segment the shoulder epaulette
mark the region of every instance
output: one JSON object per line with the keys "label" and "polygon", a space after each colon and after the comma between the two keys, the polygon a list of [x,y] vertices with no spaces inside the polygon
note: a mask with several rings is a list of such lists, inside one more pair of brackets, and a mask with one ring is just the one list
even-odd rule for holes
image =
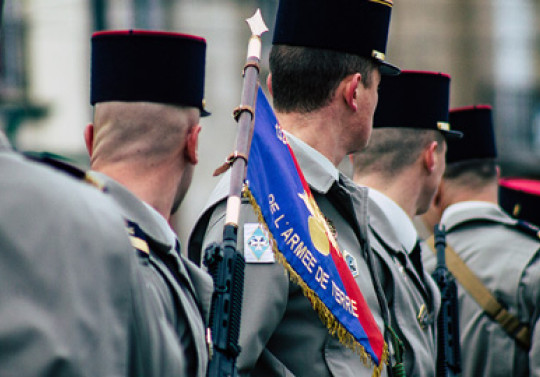
{"label": "shoulder epaulette", "polygon": [[537,226],[533,224],[523,220],[517,220],[515,227],[516,228],[521,231],[532,236],[533,237],[537,239],[540,239],[540,227]]}
{"label": "shoulder epaulette", "polygon": [[24,152],[23,155],[27,158],[33,161],[41,163],[48,166],[65,173],[75,178],[81,180],[85,180],[86,172],[82,169],[64,160],[62,156],[52,154],[48,152]]}
{"label": "shoulder epaulette", "polygon": [[146,237],[144,233],[138,225],[132,221],[126,220],[126,228],[128,232],[131,244],[137,250],[144,255],[148,256],[150,253],[150,249],[148,244],[146,240]]}
{"label": "shoulder epaulette", "polygon": [[88,183],[101,191],[106,191],[106,188],[104,184],[88,174],[85,170],[67,161],[61,156],[49,153],[50,152],[24,152],[23,155],[27,158],[33,161],[49,166],[74,178]]}

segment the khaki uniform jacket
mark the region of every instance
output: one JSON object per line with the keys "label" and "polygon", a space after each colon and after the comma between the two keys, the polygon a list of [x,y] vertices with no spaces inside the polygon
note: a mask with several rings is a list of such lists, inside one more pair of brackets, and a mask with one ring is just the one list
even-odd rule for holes
{"label": "khaki uniform jacket", "polygon": [[[463,376],[540,376],[540,264],[539,258],[540,243],[538,239],[515,228],[516,221],[499,208],[486,206],[485,208],[468,209],[456,212],[444,219],[447,235],[447,241],[456,251],[468,266],[482,281],[501,303],[505,305],[510,313],[529,325],[532,333],[531,347],[530,352],[519,347],[513,339],[506,334],[499,324],[486,316],[480,307],[458,283],[461,349]],[[426,268],[432,271],[437,260],[432,252],[424,254]]]}
{"label": "khaki uniform jacket", "polygon": [[4,145],[0,145],[0,250],[2,257],[0,265],[0,376],[10,377],[77,376],[163,376],[169,371],[180,372],[179,347],[168,347],[160,324],[155,319],[154,307],[139,271],[137,260],[126,233],[124,222],[112,201],[97,190],[49,167],[27,160]]}
{"label": "khaki uniform jacket", "polygon": [[205,377],[208,363],[208,350],[205,337],[207,321],[213,289],[213,285],[210,275],[185,258],[175,246],[171,245],[164,230],[149,211],[149,209],[125,187],[103,174],[92,172],[90,174],[99,181],[104,183],[104,189],[113,199],[121,209],[124,218],[136,224],[140,229],[150,249],[150,254],[139,252],[139,256],[144,268],[142,270],[147,285],[150,289],[158,303],[157,308],[159,319],[173,329],[173,335],[170,341],[181,345],[183,369],[182,376],[192,376]]}
{"label": "khaki uniform jacket", "polygon": [[[246,263],[244,293],[239,344],[242,348],[237,364],[241,375],[273,377],[278,376],[336,377],[371,376],[373,368],[364,366],[359,356],[341,345],[338,340],[330,335],[299,286],[290,282],[283,266],[276,263]],[[351,181],[343,177],[344,194],[348,194],[354,204],[352,224],[330,202],[335,181],[312,156],[297,148],[293,141],[289,140],[300,166],[321,210],[336,228],[338,242],[342,251],[347,251],[357,260],[359,273],[356,280],[381,330],[384,329],[378,302],[363,254],[367,237],[366,209],[367,189],[356,189]],[[221,242],[226,206],[225,200],[229,190],[229,174],[227,173],[216,187],[209,200],[191,235],[189,249],[189,255],[192,260],[201,261],[206,246],[212,242]],[[241,253],[244,249],[244,225],[258,222],[250,204],[245,200],[241,207],[240,222],[238,232],[238,248]]]}
{"label": "khaki uniform jacket", "polygon": [[[369,217],[370,242],[378,263],[379,273],[390,310],[392,321],[392,326],[404,344],[405,348],[403,360],[407,376],[436,376],[436,347],[435,340],[436,316],[440,308],[440,292],[434,281],[425,271],[421,271],[421,276],[414,267],[407,252],[404,248],[384,213],[374,200],[369,199],[368,213]],[[422,323],[417,319],[423,307],[426,312]]]}

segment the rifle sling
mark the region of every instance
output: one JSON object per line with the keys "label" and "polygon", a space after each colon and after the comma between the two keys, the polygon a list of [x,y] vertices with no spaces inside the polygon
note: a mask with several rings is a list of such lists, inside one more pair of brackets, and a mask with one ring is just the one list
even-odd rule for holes
{"label": "rifle sling", "polygon": [[[445,251],[446,260],[448,268],[457,281],[465,288],[470,295],[482,308],[489,317],[499,323],[508,335],[515,339],[518,344],[526,349],[530,349],[530,330],[528,326],[520,322],[518,318],[508,312],[481,281],[471,270],[451,246],[447,243]],[[433,252],[436,253],[433,236],[425,240]]]}

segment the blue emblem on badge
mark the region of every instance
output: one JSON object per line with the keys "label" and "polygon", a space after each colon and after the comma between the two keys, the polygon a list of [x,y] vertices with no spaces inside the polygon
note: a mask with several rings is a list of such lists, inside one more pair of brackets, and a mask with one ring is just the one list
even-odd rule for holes
{"label": "blue emblem on badge", "polygon": [[359,275],[356,258],[347,252],[345,251],[343,252],[345,261],[351,272],[354,278],[355,277]]}
{"label": "blue emblem on badge", "polygon": [[248,244],[253,254],[259,259],[260,259],[263,253],[268,249],[269,243],[268,239],[260,228],[260,226],[256,229],[248,240]]}

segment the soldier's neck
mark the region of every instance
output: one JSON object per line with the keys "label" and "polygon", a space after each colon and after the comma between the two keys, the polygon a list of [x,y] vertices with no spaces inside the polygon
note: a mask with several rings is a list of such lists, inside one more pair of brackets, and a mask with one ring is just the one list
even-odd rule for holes
{"label": "soldier's neck", "polygon": [[332,112],[326,111],[317,111],[309,113],[283,113],[275,112],[281,127],[285,130],[303,141],[318,151],[331,161],[336,167],[342,161],[347,152],[343,144],[342,139],[340,122],[339,118],[332,115]]}
{"label": "soldier's neck", "polygon": [[390,179],[384,175],[376,174],[361,175],[354,175],[354,182],[360,185],[372,188],[382,193],[391,199],[404,210],[411,219],[417,214],[421,191],[417,180],[413,179],[410,177],[405,177],[406,179],[395,178]]}
{"label": "soldier's neck", "polygon": [[465,187],[453,187],[447,190],[447,191],[443,196],[443,207],[444,209],[448,207],[453,204],[466,201],[477,201],[486,202],[494,204],[498,204],[498,186],[495,184],[491,184],[473,189]]}
{"label": "soldier's neck", "polygon": [[182,174],[182,170],[171,164],[161,163],[154,166],[145,166],[141,164],[126,162],[119,162],[117,163],[104,165],[99,167],[91,167],[95,170],[105,174],[123,185],[139,199],[145,202],[154,208],[167,220],[170,218],[174,200]]}

